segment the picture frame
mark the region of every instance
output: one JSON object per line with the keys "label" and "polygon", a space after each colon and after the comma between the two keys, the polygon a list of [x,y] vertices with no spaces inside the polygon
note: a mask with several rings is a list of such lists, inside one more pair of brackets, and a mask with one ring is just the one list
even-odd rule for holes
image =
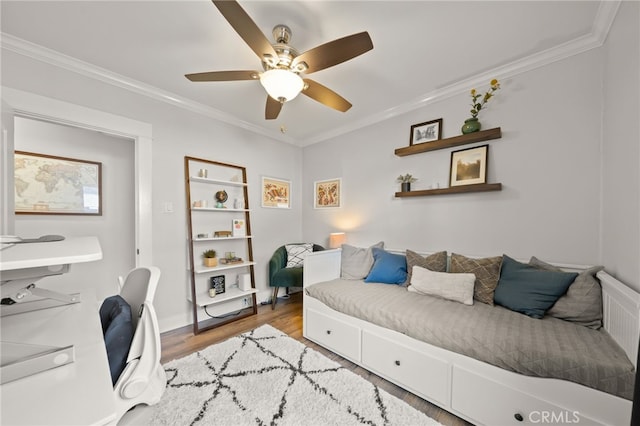
{"label": "picture frame", "polygon": [[225,286],[225,275],[217,275],[219,276],[214,276],[210,277],[210,288],[214,290],[216,295],[225,293],[226,289]]}
{"label": "picture frame", "polygon": [[423,143],[433,142],[442,138],[442,127],[443,119],[442,118],[412,125],[410,131],[410,141],[409,145],[411,146]]}
{"label": "picture frame", "polygon": [[333,208],[340,208],[342,204],[341,202],[342,194],[342,178],[335,178],[333,179],[323,180],[314,182],[314,208],[318,209]]}
{"label": "picture frame", "polygon": [[102,163],[98,162],[44,154],[22,151],[14,151],[15,214],[48,215],[102,215]]}
{"label": "picture frame", "polygon": [[489,145],[484,145],[451,152],[450,179],[450,186],[460,186],[486,183],[488,149]]}
{"label": "picture frame", "polygon": [[291,182],[287,180],[268,177],[262,177],[261,194],[262,201],[261,206],[266,208],[291,209]]}
{"label": "picture frame", "polygon": [[232,236],[235,237],[243,237],[247,235],[246,232],[246,221],[243,219],[232,219]]}

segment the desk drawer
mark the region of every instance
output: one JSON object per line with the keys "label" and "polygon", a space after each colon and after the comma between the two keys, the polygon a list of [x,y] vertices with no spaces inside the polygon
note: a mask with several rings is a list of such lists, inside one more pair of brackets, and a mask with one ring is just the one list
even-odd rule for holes
{"label": "desk drawer", "polygon": [[395,382],[411,391],[427,398],[442,405],[449,405],[450,363],[411,348],[363,330],[362,361],[364,366]]}
{"label": "desk drawer", "polygon": [[332,351],[344,356],[356,362],[360,362],[360,329],[350,324],[330,317],[309,309],[308,308],[305,312],[307,332],[309,338],[326,347]]}

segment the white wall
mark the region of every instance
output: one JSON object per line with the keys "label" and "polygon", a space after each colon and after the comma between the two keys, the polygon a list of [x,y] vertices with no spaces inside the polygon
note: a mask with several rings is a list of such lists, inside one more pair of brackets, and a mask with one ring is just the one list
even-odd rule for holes
{"label": "white wall", "polygon": [[[266,300],[269,296],[267,277],[267,264],[272,253],[278,246],[291,241],[300,241],[302,237],[300,184],[301,176],[301,152],[300,148],[263,137],[122,89],[116,88],[70,72],[3,50],[2,63],[2,85],[149,123],[153,128],[152,158],[153,172],[152,210],[153,214],[153,263],[161,268],[162,275],[155,302],[162,332],[191,323],[190,305],[187,300],[188,285],[187,276],[187,230],[183,158],[187,155],[243,165],[247,168],[249,186],[249,201],[252,212],[253,249],[256,262],[256,285],[260,289],[259,300]],[[293,205],[291,210],[264,209],[260,207],[260,180],[263,175],[292,180]],[[164,202],[174,203],[174,213],[163,213]]]}
{"label": "white wall", "polygon": [[603,261],[609,270],[621,280],[640,290],[640,107],[640,2],[625,1],[621,5],[604,49],[605,59],[604,75],[603,178]]}
{"label": "white wall", "polygon": [[103,260],[95,264],[82,264],[74,265],[68,274],[43,280],[37,285],[68,292],[85,287],[95,288],[99,300],[117,292],[117,277],[125,274],[135,266],[134,203],[133,181],[134,177],[133,155],[134,145],[132,141],[119,138],[88,130],[24,118],[15,117],[15,150],[31,152],[98,162],[102,163],[102,216],[34,215],[16,215],[15,224],[15,233],[24,238],[32,238],[48,234],[58,234],[67,237],[94,235],[98,237],[103,251]]}
{"label": "white wall", "polygon": [[443,138],[461,134],[460,128],[468,114],[470,98],[466,92],[412,112],[304,149],[304,184],[311,189],[314,180],[336,177],[343,177],[344,207],[333,211],[313,210],[311,199],[305,202],[303,222],[306,240],[323,240],[331,231],[346,230],[348,242],[364,246],[384,239],[387,247],[428,251],[444,250],[478,256],[508,254],[517,258],[527,258],[534,255],[547,260],[565,263],[590,264],[599,262],[601,93],[598,89],[602,80],[602,52],[595,50],[501,81],[502,87],[479,117],[484,129],[502,127],[502,139],[475,144],[489,144],[488,182],[502,182],[503,191],[407,198],[393,198],[400,185],[394,181],[399,174],[411,173],[419,179],[411,189],[425,189],[437,182],[447,187],[451,151],[476,146],[471,145],[401,157],[394,156],[394,149],[408,145],[409,128],[413,124],[443,117]]}
{"label": "white wall", "polygon": [[0,143],[0,164],[2,171],[2,182],[0,182],[0,235],[15,235],[14,212],[14,197],[12,192],[14,187],[13,168],[14,135],[13,114],[13,110],[3,99],[1,104]]}

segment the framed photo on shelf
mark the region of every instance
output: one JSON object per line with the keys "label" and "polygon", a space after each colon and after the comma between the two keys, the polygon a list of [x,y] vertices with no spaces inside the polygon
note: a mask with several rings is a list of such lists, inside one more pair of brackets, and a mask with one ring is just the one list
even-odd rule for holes
{"label": "framed photo on shelf", "polygon": [[337,208],[341,207],[341,178],[332,179],[314,182],[314,208],[318,209],[327,208]]}
{"label": "framed photo on shelf", "polygon": [[480,146],[451,152],[450,181],[450,186],[461,186],[465,185],[486,183],[488,144]]}
{"label": "framed photo on shelf", "polygon": [[276,208],[287,209],[291,208],[290,192],[291,190],[291,181],[267,177],[262,177],[262,184],[261,188],[262,196],[262,207],[269,208]]}
{"label": "framed photo on shelf", "polygon": [[225,275],[217,275],[219,276],[214,276],[210,277],[210,288],[215,290],[215,294],[220,294],[225,293]]}
{"label": "framed photo on shelf", "polygon": [[418,144],[440,140],[442,136],[442,126],[443,118],[416,124],[411,126],[410,135],[410,146]]}
{"label": "framed photo on shelf", "polygon": [[14,160],[15,186],[15,214],[84,215],[102,215],[101,185],[102,181],[102,164],[98,162],[20,151],[15,151]]}
{"label": "framed photo on shelf", "polygon": [[246,221],[243,219],[233,219],[232,222],[232,236],[235,237],[241,237],[246,236]]}

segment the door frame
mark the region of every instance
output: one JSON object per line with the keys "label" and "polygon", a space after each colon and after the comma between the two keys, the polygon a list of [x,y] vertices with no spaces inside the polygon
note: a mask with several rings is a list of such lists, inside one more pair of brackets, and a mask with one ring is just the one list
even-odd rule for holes
{"label": "door frame", "polygon": [[[13,111],[14,116],[34,119],[101,132],[107,134],[126,138],[132,140],[134,144],[135,216],[134,222],[135,234],[135,251],[136,267],[146,265],[152,265],[152,125],[109,113],[11,88],[2,87],[2,99]],[[5,172],[13,174],[13,170]],[[8,161],[12,165],[14,161]]]}

